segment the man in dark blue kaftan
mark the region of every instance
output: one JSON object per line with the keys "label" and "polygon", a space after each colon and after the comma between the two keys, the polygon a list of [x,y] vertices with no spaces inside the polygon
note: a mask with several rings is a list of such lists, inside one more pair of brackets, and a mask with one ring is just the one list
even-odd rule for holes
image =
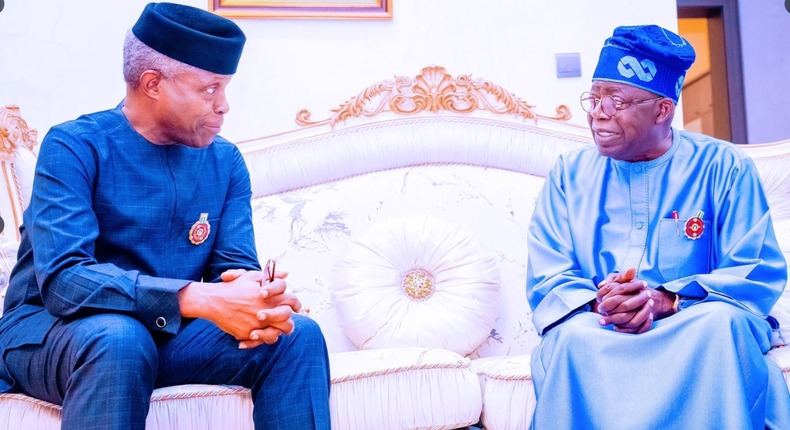
{"label": "man in dark blue kaftan", "polygon": [[216,135],[228,110],[224,90],[236,70],[245,35],[233,22],[198,9],[166,3],[149,4],[128,36],[124,50],[127,99],[116,109],[87,115],[53,128],[42,142],[30,205],[25,213],[18,263],[12,274],[0,326],[0,392],[21,392],[62,406],[62,429],[144,429],[151,391],[156,387],[190,383],[243,385],[252,389],[255,429],[329,429],[329,382],[327,352],[321,331],[312,320],[291,315],[302,307],[297,298],[285,292],[284,279],[264,279],[256,253],[251,214],[249,174],[238,148]]}

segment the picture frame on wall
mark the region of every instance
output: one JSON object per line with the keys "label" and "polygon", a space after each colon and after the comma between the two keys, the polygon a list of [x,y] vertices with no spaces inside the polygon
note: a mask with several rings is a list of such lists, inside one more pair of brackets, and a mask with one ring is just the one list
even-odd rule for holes
{"label": "picture frame on wall", "polygon": [[209,0],[209,11],[228,18],[279,19],[340,19],[363,20],[392,20],[392,0],[348,0],[344,1],[328,0],[301,0],[279,1],[243,0]]}

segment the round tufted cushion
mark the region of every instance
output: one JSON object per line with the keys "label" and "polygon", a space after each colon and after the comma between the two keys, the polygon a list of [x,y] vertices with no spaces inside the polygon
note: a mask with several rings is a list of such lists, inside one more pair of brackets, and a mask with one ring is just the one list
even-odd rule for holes
{"label": "round tufted cushion", "polygon": [[429,216],[395,219],[372,226],[367,232],[353,236],[346,248],[340,253],[334,269],[330,295],[345,333],[359,349],[370,349],[396,347],[426,347],[443,348],[464,355],[471,353],[489,336],[497,315],[500,278],[494,255],[488,251],[464,228]]}

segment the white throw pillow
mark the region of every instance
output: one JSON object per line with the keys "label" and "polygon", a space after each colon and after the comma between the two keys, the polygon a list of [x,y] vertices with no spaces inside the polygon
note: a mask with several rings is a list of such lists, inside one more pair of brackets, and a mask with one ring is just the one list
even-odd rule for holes
{"label": "white throw pillow", "polygon": [[344,250],[340,253],[334,268],[331,296],[345,334],[360,350],[395,347],[430,347],[448,349],[464,356],[475,350],[489,335],[497,317],[500,277],[494,254],[482,248],[481,243],[461,226],[450,224],[431,216],[395,219],[372,226],[367,232],[353,236]]}

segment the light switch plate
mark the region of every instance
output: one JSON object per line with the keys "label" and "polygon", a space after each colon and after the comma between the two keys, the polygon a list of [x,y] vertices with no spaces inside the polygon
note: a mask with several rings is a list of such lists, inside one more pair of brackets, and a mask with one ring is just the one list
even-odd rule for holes
{"label": "light switch plate", "polygon": [[558,78],[581,77],[580,53],[557,53],[555,55],[557,75]]}

